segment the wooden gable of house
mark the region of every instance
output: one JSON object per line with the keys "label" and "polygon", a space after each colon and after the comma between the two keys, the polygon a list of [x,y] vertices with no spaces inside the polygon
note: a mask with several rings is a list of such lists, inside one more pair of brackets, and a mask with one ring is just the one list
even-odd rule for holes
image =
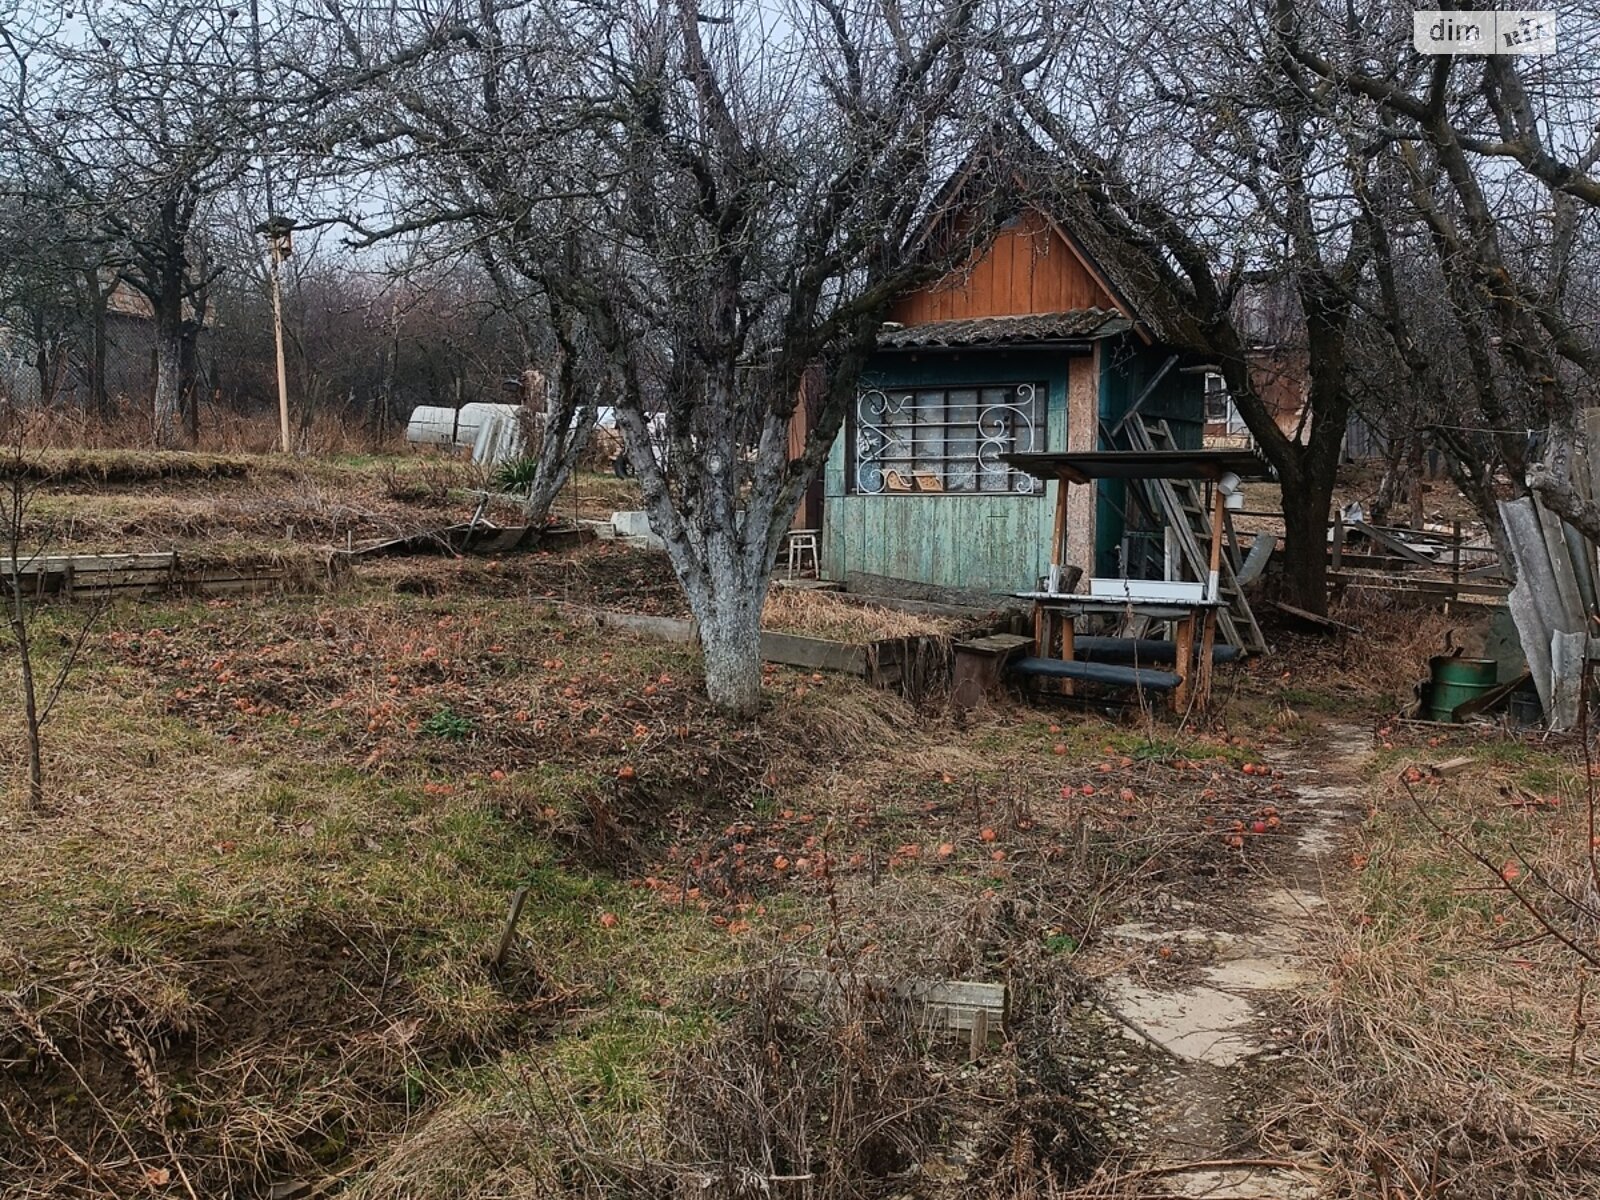
{"label": "wooden gable of house", "polygon": [[1047,216],[1035,208],[1026,208],[998,231],[993,240],[966,265],[932,285],[907,294],[894,305],[887,319],[907,326],[962,319],[1013,316],[1092,309],[1119,310],[1130,316],[1101,276]]}

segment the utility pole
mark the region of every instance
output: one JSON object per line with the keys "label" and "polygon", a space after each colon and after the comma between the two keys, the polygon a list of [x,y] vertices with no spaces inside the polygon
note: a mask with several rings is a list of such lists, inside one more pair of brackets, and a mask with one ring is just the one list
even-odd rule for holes
{"label": "utility pole", "polygon": [[270,259],[270,282],[273,307],[277,378],[282,452],[288,455],[292,451],[284,344],[281,274],[283,261],[292,254],[292,220],[275,213],[272,176],[267,146],[267,103],[261,47],[259,0],[250,0],[253,63],[260,116],[257,148],[260,157],[267,204],[267,220],[257,228],[268,240]]}
{"label": "utility pole", "polygon": [[277,380],[282,451],[286,454],[292,452],[284,344],[281,272],[283,261],[292,254],[292,222],[286,217],[272,216],[264,223],[263,230],[268,240],[271,264],[270,275],[274,320]]}

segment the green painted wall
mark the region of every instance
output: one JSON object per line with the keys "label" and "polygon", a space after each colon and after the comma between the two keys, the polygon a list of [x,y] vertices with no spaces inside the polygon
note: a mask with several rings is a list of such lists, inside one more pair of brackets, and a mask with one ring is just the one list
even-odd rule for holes
{"label": "green painted wall", "polygon": [[[948,587],[1004,593],[1030,589],[1048,569],[1056,485],[1051,483],[1042,495],[913,494],[847,495],[846,436],[836,439],[824,471],[823,572],[833,579],[860,572]],[[1042,380],[1048,383],[1047,449],[1065,450],[1067,377],[1071,355],[1059,350],[985,350],[882,357],[862,382],[885,388],[947,387]],[[1103,342],[1099,402],[1102,422],[1115,421],[1169,355],[1130,336]],[[1201,377],[1172,371],[1145,404],[1143,411],[1168,419],[1181,446],[1198,448],[1203,436],[1203,384]],[[1095,574],[1118,575],[1118,552],[1124,532],[1124,489],[1116,480],[1098,484]]]}
{"label": "green painted wall", "polygon": [[[837,438],[824,471],[823,570],[832,579],[861,572],[949,587],[1004,593],[1028,589],[1048,570],[1048,545],[1054,517],[1055,484],[1037,495],[925,494],[846,495],[846,437]],[[987,350],[945,354],[885,356],[862,382],[885,388],[945,387],[1042,381],[1048,384],[1045,447],[1064,450],[1066,435],[1066,391],[1069,356],[1063,351]]]}

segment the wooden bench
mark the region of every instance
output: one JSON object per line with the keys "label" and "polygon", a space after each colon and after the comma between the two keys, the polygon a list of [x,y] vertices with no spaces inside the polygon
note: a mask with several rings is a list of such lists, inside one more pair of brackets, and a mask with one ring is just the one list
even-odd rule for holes
{"label": "wooden bench", "polygon": [[1025,657],[1013,663],[1010,669],[1015,674],[1045,678],[1064,679],[1154,691],[1175,691],[1182,682],[1182,677],[1174,672],[1096,662],[1038,657]]}
{"label": "wooden bench", "polygon": [[[1130,662],[1142,664],[1175,664],[1177,657],[1177,647],[1174,642],[1162,639],[1089,636],[1079,636],[1074,638],[1074,656],[1080,660],[1094,662]],[[1223,644],[1212,646],[1212,660],[1214,664],[1230,663],[1242,657],[1242,651],[1237,647]]]}

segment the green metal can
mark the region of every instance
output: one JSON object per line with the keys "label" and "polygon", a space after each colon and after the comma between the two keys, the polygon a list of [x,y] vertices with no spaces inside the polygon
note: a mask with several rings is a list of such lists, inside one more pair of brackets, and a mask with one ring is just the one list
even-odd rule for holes
{"label": "green metal can", "polygon": [[1497,663],[1492,659],[1469,658],[1440,655],[1430,659],[1430,686],[1425,712],[1428,719],[1441,722],[1453,722],[1455,709],[1496,687]]}

